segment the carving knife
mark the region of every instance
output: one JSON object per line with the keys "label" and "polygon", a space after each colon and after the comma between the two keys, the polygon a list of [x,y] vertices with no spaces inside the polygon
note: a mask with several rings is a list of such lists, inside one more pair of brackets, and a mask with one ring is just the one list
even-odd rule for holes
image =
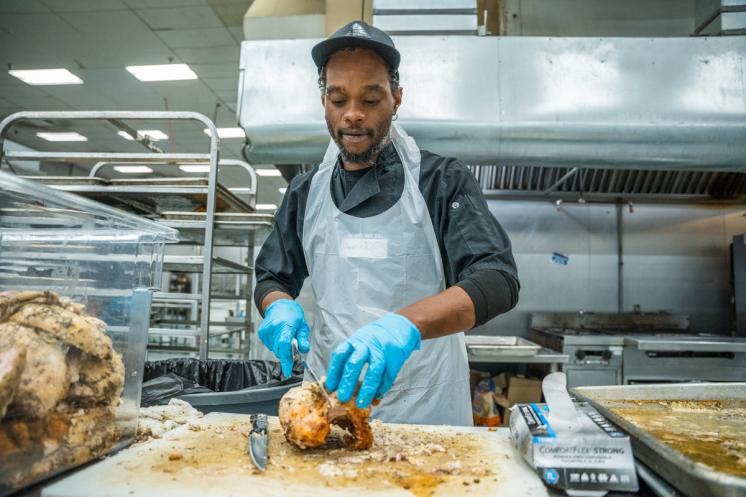
{"label": "carving knife", "polygon": [[319,376],[315,372],[307,363],[299,351],[298,346],[297,339],[292,339],[292,352],[294,360],[296,359],[300,361],[304,368],[308,371],[310,375],[320,388],[327,401],[331,404],[332,406],[333,402],[325,387],[321,381]]}
{"label": "carving knife", "polygon": [[268,434],[267,429],[268,423],[266,414],[251,414],[250,419],[252,424],[252,428],[249,435],[248,448],[248,452],[253,463],[262,472],[266,469],[267,457]]}

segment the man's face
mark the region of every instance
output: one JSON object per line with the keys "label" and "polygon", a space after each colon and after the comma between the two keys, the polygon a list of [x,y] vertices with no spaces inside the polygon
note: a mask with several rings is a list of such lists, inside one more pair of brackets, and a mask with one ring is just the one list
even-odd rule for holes
{"label": "man's face", "polygon": [[326,65],[326,90],[322,97],[327,125],[331,136],[339,147],[345,162],[368,164],[377,158],[379,152],[388,142],[390,126],[393,116],[401,102],[402,92],[400,88],[392,94],[386,62],[374,51],[360,48],[352,50],[344,50],[334,53],[329,59]]}

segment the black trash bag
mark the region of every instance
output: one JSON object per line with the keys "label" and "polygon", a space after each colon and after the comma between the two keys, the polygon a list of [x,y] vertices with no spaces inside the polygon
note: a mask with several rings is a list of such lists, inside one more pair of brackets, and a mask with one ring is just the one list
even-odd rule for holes
{"label": "black trash bag", "polygon": [[166,374],[149,380],[143,383],[142,390],[141,407],[147,407],[155,405],[162,405],[167,404],[170,399],[179,395],[198,393],[212,393],[213,390],[199,385],[194,382],[173,373]]}
{"label": "black trash bag", "polygon": [[[149,361],[145,363],[144,381],[172,373],[217,392],[225,392],[234,391],[261,385],[263,386],[283,382],[282,374],[279,362],[254,360],[247,361],[222,359],[202,360],[190,358],[176,358],[157,361]],[[293,369],[294,375],[302,375],[302,368],[299,364]]]}

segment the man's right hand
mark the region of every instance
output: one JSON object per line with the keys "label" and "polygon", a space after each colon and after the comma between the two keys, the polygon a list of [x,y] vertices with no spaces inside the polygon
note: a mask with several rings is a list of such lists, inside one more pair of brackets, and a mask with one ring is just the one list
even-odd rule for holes
{"label": "man's right hand", "polygon": [[293,359],[291,342],[295,338],[298,342],[298,350],[303,353],[308,353],[310,348],[309,338],[310,332],[304,316],[303,308],[296,302],[288,299],[278,299],[271,303],[265,310],[264,319],[258,331],[259,336],[263,344],[272,351],[280,361],[283,375],[288,378],[292,375]]}

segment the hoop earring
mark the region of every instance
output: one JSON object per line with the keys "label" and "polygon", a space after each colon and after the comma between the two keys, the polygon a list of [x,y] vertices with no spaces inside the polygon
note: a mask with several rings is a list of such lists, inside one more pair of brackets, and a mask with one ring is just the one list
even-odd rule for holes
{"label": "hoop earring", "polygon": [[398,113],[395,113],[392,119],[392,121],[396,121],[398,118]]}

